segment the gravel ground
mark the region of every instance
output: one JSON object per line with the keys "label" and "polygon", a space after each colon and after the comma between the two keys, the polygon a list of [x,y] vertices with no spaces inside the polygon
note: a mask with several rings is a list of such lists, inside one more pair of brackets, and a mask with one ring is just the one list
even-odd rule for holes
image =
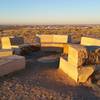
{"label": "gravel ground", "polygon": [[[26,69],[19,71],[15,73],[10,74],[0,78],[0,100],[100,100],[100,93],[95,93],[95,91],[84,86],[80,86],[78,85],[71,79],[59,69],[57,69],[58,64],[56,62],[50,63],[41,63],[37,61],[37,59],[43,56],[51,55],[51,53],[45,52],[37,52],[39,53],[34,53],[28,56],[27,59]],[[57,55],[55,52],[52,52],[52,55],[56,54]],[[58,55],[59,57],[59,54]]]}

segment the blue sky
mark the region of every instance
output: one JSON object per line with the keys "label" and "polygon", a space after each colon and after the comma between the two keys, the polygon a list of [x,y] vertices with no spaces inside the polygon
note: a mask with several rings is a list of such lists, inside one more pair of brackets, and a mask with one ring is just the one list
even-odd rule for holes
{"label": "blue sky", "polygon": [[0,0],[0,24],[100,24],[100,0]]}

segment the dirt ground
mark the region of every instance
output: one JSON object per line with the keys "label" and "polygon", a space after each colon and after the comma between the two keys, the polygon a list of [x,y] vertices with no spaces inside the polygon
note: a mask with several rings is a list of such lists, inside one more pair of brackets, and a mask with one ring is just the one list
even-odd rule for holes
{"label": "dirt ground", "polygon": [[58,62],[48,63],[42,63],[37,61],[38,58],[45,56],[52,55],[50,54],[55,55],[55,54],[59,56],[59,54],[54,52],[50,53],[46,52],[36,52],[38,53],[33,53],[28,56],[27,57],[26,64],[26,68],[23,70],[19,71],[15,73],[10,74],[3,77],[0,77],[0,100],[100,100],[100,93],[97,93],[91,89],[81,85],[76,84],[75,82],[64,73],[58,68]]}

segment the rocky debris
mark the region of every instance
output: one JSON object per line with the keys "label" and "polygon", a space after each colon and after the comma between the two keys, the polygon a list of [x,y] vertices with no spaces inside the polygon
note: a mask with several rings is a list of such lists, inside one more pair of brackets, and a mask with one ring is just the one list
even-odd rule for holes
{"label": "rocky debris", "polygon": [[96,58],[96,63],[99,64],[100,64],[100,48],[99,48],[95,50]]}
{"label": "rocky debris", "polygon": [[100,48],[99,47],[91,46],[90,47],[86,47],[88,52],[88,57],[85,63],[86,65],[89,64],[100,64]]}
{"label": "rocky debris", "polygon": [[85,83],[88,79],[93,73],[95,69],[94,70],[94,66],[84,66],[86,67],[81,67],[79,70],[79,83]]}

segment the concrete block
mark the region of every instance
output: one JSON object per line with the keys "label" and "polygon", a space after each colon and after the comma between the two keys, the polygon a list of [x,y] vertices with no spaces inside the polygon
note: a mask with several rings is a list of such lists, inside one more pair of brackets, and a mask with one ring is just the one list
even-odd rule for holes
{"label": "concrete block", "polygon": [[79,71],[79,80],[78,81],[82,83],[86,82],[91,75],[92,75],[95,69],[95,67],[93,66],[83,66],[85,67],[81,67]]}
{"label": "concrete block", "polygon": [[10,56],[8,57],[4,57],[0,58],[0,76],[6,75],[12,72],[14,72],[25,68],[25,58],[21,56]]}
{"label": "concrete block", "polygon": [[84,46],[76,45],[69,45],[68,54],[68,62],[73,65],[77,67],[78,67],[84,64],[87,58],[88,58],[88,54],[86,48]]}
{"label": "concrete block", "polygon": [[39,35],[41,42],[42,43],[67,43],[68,41],[68,36],[66,35]]}
{"label": "concrete block", "polygon": [[39,35],[41,43],[52,43],[53,41],[53,35]]}
{"label": "concrete block", "polygon": [[11,37],[2,37],[1,40],[2,49],[11,49],[13,47],[17,48],[18,46],[19,45],[24,44],[24,39],[21,37],[9,36]]}
{"label": "concrete block", "polygon": [[75,66],[71,64],[65,59],[62,57],[60,57],[60,63],[59,68],[70,77],[77,82],[78,82],[78,68]]}
{"label": "concrete block", "polygon": [[13,51],[11,50],[0,50],[0,57],[4,57],[13,55]]}
{"label": "concrete block", "polygon": [[53,42],[56,43],[67,43],[68,41],[68,35],[53,35]]}
{"label": "concrete block", "polygon": [[11,43],[9,37],[2,37],[1,40],[2,49],[11,49]]}
{"label": "concrete block", "polygon": [[100,46],[100,38],[96,38],[88,37],[82,37],[81,40],[81,45],[90,46]]}

